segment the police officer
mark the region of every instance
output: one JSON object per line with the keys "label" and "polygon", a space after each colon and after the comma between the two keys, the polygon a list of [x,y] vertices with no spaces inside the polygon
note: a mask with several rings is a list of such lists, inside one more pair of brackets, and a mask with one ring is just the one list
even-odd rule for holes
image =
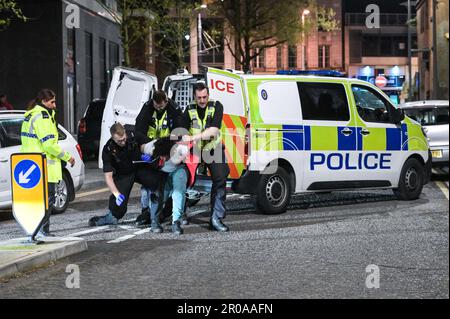
{"label": "police officer", "polygon": [[25,115],[21,130],[21,152],[28,153],[42,153],[46,155],[47,161],[48,187],[49,196],[48,197],[48,209],[45,215],[43,224],[37,236],[50,236],[50,218],[52,207],[55,202],[56,184],[62,180],[62,174],[61,161],[69,162],[73,168],[75,160],[69,153],[62,150],[58,143],[58,133],[57,124],[55,118],[56,100],[56,96],[54,92],[48,89],[43,89],[38,93],[36,98],[31,102]]}
{"label": "police officer", "polygon": [[159,171],[157,167],[151,168],[142,164],[134,164],[137,162],[149,160],[141,152],[139,147],[135,139],[134,133],[126,130],[120,123],[115,123],[110,130],[111,136],[110,140],[106,143],[102,151],[103,168],[106,182],[112,194],[109,200],[109,211],[106,215],[93,217],[89,221],[89,226],[115,225],[124,216],[127,211],[127,205],[132,188],[135,182],[141,183],[145,187],[155,191],[159,185],[159,180],[163,180],[165,174]]}
{"label": "police officer", "polygon": [[[158,139],[162,141],[170,136],[173,131],[181,125],[182,117],[182,113],[177,104],[173,101],[169,99],[164,91],[161,90],[154,93],[152,100],[145,104],[137,118],[135,127],[137,140],[141,147],[141,151],[151,156],[155,143]],[[169,173],[167,183],[165,190],[166,198],[170,193],[172,197],[172,214],[173,218],[172,225],[172,231],[177,234],[182,234],[181,226],[185,202],[185,195],[187,180],[187,173],[183,165],[178,161],[176,165],[172,165],[174,161],[169,161],[162,171]],[[151,231],[158,233],[163,232],[160,223],[159,211],[150,210],[151,215],[143,213],[137,220],[138,225],[147,222],[147,218],[151,216]],[[142,198],[153,196],[158,196],[143,188]],[[145,199],[141,201],[144,205]]]}
{"label": "police officer", "polygon": [[230,172],[225,155],[224,147],[221,140],[221,135],[220,131],[223,117],[223,105],[218,101],[209,100],[209,89],[204,83],[200,82],[195,86],[195,100],[189,105],[184,114],[184,127],[189,130],[190,135],[183,136],[183,140],[187,142],[195,142],[198,151],[201,151],[201,158],[205,163],[211,174],[212,183],[211,196],[211,216],[210,223],[212,228],[220,232],[226,232],[230,229],[222,222],[225,217],[226,183],[226,179]]}

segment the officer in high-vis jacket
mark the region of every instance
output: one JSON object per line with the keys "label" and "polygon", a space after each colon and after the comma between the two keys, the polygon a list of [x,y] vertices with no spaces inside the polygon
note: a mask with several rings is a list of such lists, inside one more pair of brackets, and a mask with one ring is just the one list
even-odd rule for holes
{"label": "officer in high-vis jacket", "polygon": [[[182,113],[178,106],[173,100],[169,99],[164,91],[160,90],[155,92],[151,100],[144,105],[140,113],[136,119],[135,127],[137,143],[141,146],[141,151],[146,154],[152,155],[155,143],[159,140],[169,138],[172,132],[182,124]],[[185,205],[185,195],[187,180],[187,173],[183,164],[178,160],[173,166],[174,161],[172,160],[165,165],[162,171],[168,173],[167,184],[162,188],[166,194],[171,194],[172,200],[172,231],[177,234],[182,234],[181,224]],[[149,215],[143,208],[143,213],[138,217],[137,224],[141,225],[147,222],[149,216],[151,220],[151,231],[157,233],[164,231],[160,224],[160,214],[162,207],[163,198],[158,198],[161,205],[157,210],[152,208],[157,206],[152,202],[152,198],[162,197],[162,193],[152,192],[148,189],[142,188],[141,193],[141,199],[143,207],[147,206],[151,207]]]}
{"label": "officer in high-vis jacket", "polygon": [[218,101],[209,100],[209,89],[204,83],[200,82],[195,86],[195,100],[189,105],[184,114],[184,127],[189,130],[190,135],[183,136],[183,141],[188,142],[194,142],[203,162],[205,163],[210,172],[212,181],[211,197],[211,216],[210,223],[212,228],[220,232],[227,232],[229,229],[223,222],[226,210],[225,206],[226,194],[226,179],[230,172],[226,159],[220,131],[223,117],[223,105]]}
{"label": "officer in high-vis jacket", "polygon": [[40,91],[35,99],[29,104],[21,130],[21,152],[26,153],[42,153],[46,155],[47,163],[48,185],[48,209],[44,218],[43,224],[37,236],[40,237],[50,235],[50,221],[51,209],[55,201],[56,186],[58,182],[62,180],[62,172],[61,161],[70,163],[73,168],[75,160],[70,153],[64,151],[58,144],[58,134],[57,123],[55,119],[56,100],[56,96],[54,92],[48,89],[45,89]]}

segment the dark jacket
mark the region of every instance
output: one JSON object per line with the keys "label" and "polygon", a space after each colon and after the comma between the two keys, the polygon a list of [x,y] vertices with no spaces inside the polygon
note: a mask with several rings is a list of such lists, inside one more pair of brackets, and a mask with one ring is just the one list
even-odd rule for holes
{"label": "dark jacket", "polygon": [[[149,143],[151,140],[147,135],[150,126],[155,127],[153,116],[155,109],[153,105],[153,99],[144,104],[141,111],[136,119],[135,128],[136,135],[136,139],[139,145],[143,145]],[[175,102],[170,99],[166,108],[170,131],[172,131],[176,128],[181,126],[182,120],[182,111]]]}

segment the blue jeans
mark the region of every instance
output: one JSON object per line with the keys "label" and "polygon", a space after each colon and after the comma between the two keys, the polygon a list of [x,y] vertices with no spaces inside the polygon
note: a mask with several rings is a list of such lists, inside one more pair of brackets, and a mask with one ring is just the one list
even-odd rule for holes
{"label": "blue jeans", "polygon": [[181,220],[184,211],[187,183],[187,179],[188,177],[184,165],[181,165],[176,168],[176,170],[169,174],[167,181],[165,185],[164,194],[164,203],[171,195],[172,199],[173,208],[172,213],[173,222]]}
{"label": "blue jeans", "polygon": [[152,221],[152,222],[157,220],[155,219],[159,217],[159,211],[158,213],[160,202],[160,192],[158,191],[152,191],[149,189],[142,187],[141,188],[141,200],[142,210],[148,208],[150,213],[150,217]]}

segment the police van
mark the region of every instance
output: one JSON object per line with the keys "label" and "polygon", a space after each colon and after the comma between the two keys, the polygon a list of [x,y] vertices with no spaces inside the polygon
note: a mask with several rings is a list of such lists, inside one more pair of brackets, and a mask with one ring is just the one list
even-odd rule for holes
{"label": "police van", "polygon": [[379,188],[384,189],[391,188],[400,200],[416,200],[420,195],[424,184],[428,183],[431,173],[431,158],[426,135],[420,124],[405,116],[401,110],[396,109],[384,93],[369,83],[354,79],[325,77],[278,75],[239,75],[226,71],[209,68],[206,77],[211,99],[219,100],[224,106],[222,133],[230,168],[234,192],[255,195],[255,204],[258,211],[265,213],[280,213],[285,211],[293,193],[306,192],[327,192],[338,190]]}
{"label": "police van", "polygon": [[[338,190],[371,189],[392,189],[399,199],[412,200],[419,197],[423,187],[429,180],[431,173],[431,159],[427,138],[420,124],[407,117],[393,105],[385,94],[370,83],[354,79],[326,77],[282,75],[245,75],[209,67],[204,77],[180,75],[165,81],[164,88],[172,98],[174,92],[184,100],[193,98],[193,85],[199,80],[205,81],[210,89],[210,98],[221,102],[225,106],[221,132],[230,171],[229,179],[234,192],[253,195],[256,208],[261,213],[280,213],[285,211],[293,193],[308,192],[328,192]],[[110,126],[116,121],[132,126],[142,106],[150,97],[157,84],[156,78],[148,73],[122,68],[116,68],[103,117],[102,140],[107,141]]]}

